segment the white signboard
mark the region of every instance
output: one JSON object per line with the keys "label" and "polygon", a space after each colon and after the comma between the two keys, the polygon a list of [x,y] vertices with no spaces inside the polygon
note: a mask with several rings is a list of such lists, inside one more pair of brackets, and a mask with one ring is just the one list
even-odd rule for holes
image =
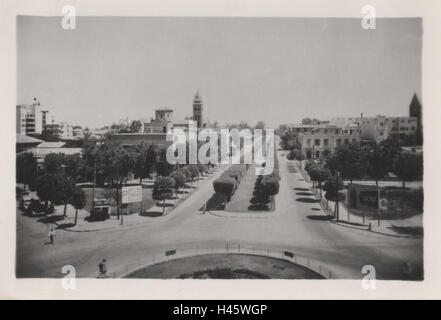
{"label": "white signboard", "polygon": [[142,200],[142,186],[140,185],[138,186],[126,186],[122,187],[122,203],[124,204],[137,202],[141,202]]}

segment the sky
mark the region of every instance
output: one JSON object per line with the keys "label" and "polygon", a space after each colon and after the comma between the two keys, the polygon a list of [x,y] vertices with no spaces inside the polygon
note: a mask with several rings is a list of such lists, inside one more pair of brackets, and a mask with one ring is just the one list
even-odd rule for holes
{"label": "sky", "polygon": [[198,89],[204,102],[204,115],[208,120],[222,123],[237,123],[243,120],[252,125],[261,119],[267,126],[275,127],[283,123],[297,123],[306,117],[325,119],[344,116],[374,115],[406,116],[413,93],[417,93],[421,100],[422,21],[418,18],[377,19],[375,30],[362,30],[360,19],[333,18],[221,18],[137,17],[77,17],[75,30],[63,30],[60,17],[17,16],[17,104],[29,104],[36,96],[45,110],[49,110],[57,122],[66,121],[74,125],[95,128],[114,123],[123,118],[134,119],[153,117],[156,107],[169,107],[175,110],[175,118],[191,117],[193,96]]}

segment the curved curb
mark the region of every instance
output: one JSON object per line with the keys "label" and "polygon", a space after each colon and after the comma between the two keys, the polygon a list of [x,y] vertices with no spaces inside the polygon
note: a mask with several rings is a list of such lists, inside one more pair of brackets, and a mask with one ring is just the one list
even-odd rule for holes
{"label": "curved curb", "polygon": [[394,234],[381,232],[367,229],[359,227],[346,225],[345,223],[334,221],[328,221],[336,225],[338,225],[347,228],[359,230],[364,231],[371,233],[398,238],[417,239],[421,238],[423,237],[417,236],[410,236]]}
{"label": "curved curb", "polygon": [[[258,256],[283,260],[304,268],[316,273],[326,279],[338,279],[330,270],[323,266],[324,264],[316,260],[296,255],[294,252],[283,249],[255,248],[251,249],[238,246],[239,247],[228,247],[228,245],[224,248],[212,248],[187,250],[185,251],[177,246],[174,250],[164,251],[164,254],[158,257],[154,255],[147,261],[146,260],[117,269],[109,272],[113,276],[110,278],[123,278],[136,271],[159,263],[176,260],[183,258],[212,254],[240,254]],[[171,255],[166,254],[171,252],[175,252]]]}

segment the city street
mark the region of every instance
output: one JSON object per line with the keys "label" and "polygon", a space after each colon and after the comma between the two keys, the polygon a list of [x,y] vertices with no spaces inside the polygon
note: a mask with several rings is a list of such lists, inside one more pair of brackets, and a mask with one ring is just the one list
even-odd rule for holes
{"label": "city street", "polygon": [[151,219],[151,222],[94,232],[74,232],[58,229],[55,245],[45,244],[51,226],[36,222],[33,218],[25,217],[18,210],[17,217],[17,277],[62,277],[61,268],[65,265],[73,265],[79,277],[96,277],[98,273],[97,265],[103,259],[107,260],[109,271],[140,260],[145,255],[169,249],[178,249],[182,247],[205,247],[229,244],[248,244],[264,247],[289,249],[301,256],[319,261],[340,278],[362,278],[361,270],[364,265],[373,265],[376,269],[377,277],[381,279],[402,279],[403,265],[407,261],[411,266],[412,278],[422,278],[423,270],[423,238],[406,238],[378,234],[332,223],[324,219],[325,215],[320,206],[310,192],[293,162],[287,160],[284,151],[278,151],[281,179],[279,193],[276,197],[276,214],[264,219],[250,217],[242,218],[221,217],[209,214],[201,215],[199,209],[212,195],[214,191],[211,183],[204,184],[194,194],[166,216]]}

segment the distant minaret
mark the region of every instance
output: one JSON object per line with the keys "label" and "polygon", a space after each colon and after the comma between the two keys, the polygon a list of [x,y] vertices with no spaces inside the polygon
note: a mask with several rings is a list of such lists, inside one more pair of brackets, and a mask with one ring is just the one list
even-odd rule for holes
{"label": "distant minaret", "polygon": [[199,89],[194,96],[193,105],[193,120],[197,122],[197,126],[198,128],[202,128],[203,124],[203,104],[202,99],[199,93]]}

